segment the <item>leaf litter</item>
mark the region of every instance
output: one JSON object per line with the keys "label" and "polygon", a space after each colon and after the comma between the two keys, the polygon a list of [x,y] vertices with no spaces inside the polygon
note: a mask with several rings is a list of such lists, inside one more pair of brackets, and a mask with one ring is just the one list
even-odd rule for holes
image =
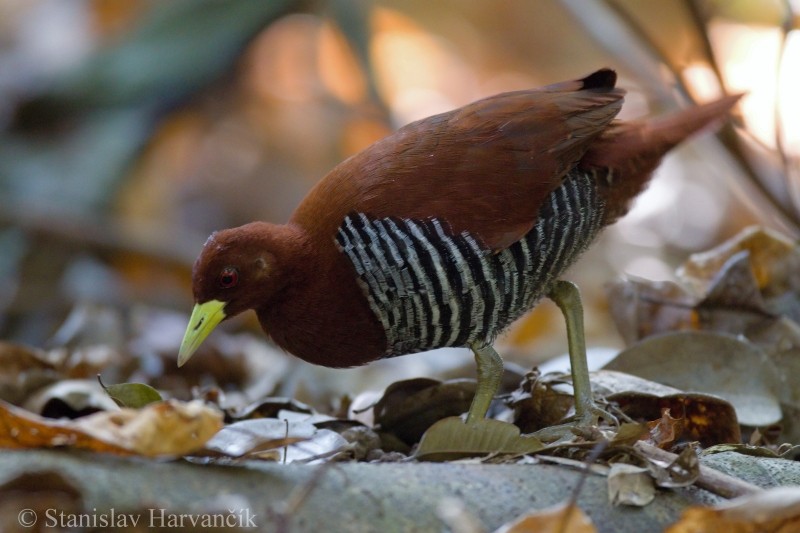
{"label": "leaf litter", "polygon": [[[549,454],[582,462],[598,442],[604,442],[603,460],[610,465],[609,494],[615,504],[643,505],[652,500],[653,487],[690,486],[698,477],[696,441],[705,449],[717,445],[742,446],[742,428],[773,454],[782,439],[797,439],[799,428],[789,420],[800,408],[795,382],[800,351],[798,253],[787,240],[763,230],[752,230],[709,253],[692,257],[681,270],[683,285],[630,280],[615,283],[609,290],[610,309],[630,347],[591,379],[595,397],[623,422],[619,427],[602,426],[597,433],[576,435],[570,442],[553,447],[526,434],[566,421],[574,414],[569,376],[531,371],[492,404],[491,418],[468,428],[460,416],[468,408],[475,386],[472,380],[439,381],[426,378],[398,381],[382,391],[370,391],[356,397],[331,397],[321,403],[315,394],[306,395],[316,406],[292,396],[292,362],[255,336],[217,333],[187,367],[178,372],[173,363],[179,337],[162,314],[140,312],[127,345],[82,344],[80,316],[71,319],[68,345],[45,350],[0,341],[0,445],[7,448],[68,447],[106,453],[164,459],[186,457],[196,462],[264,461],[321,463],[333,461],[452,460],[472,457],[513,462],[530,455]],[[638,442],[677,452],[673,461],[655,461],[635,449]],[[108,384],[100,387],[94,377],[99,373]]]}

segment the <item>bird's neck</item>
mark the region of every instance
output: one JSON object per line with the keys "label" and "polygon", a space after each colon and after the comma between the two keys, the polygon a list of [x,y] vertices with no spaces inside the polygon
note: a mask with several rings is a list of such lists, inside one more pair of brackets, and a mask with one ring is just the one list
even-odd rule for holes
{"label": "bird's neck", "polygon": [[287,251],[288,264],[286,274],[291,280],[271,301],[268,307],[256,310],[263,328],[279,346],[302,359],[313,363],[336,367],[357,366],[378,358],[385,352],[385,336],[365,300],[353,274],[352,269],[336,246],[333,237],[327,239],[305,231],[302,226],[289,224],[289,232],[296,232],[292,248]]}

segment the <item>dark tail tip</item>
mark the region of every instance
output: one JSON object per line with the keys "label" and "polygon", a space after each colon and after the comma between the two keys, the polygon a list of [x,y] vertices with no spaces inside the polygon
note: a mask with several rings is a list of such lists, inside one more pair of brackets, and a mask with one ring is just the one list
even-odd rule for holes
{"label": "dark tail tip", "polygon": [[581,90],[604,89],[614,89],[617,79],[617,75],[614,70],[607,68],[603,68],[579,80],[582,83]]}

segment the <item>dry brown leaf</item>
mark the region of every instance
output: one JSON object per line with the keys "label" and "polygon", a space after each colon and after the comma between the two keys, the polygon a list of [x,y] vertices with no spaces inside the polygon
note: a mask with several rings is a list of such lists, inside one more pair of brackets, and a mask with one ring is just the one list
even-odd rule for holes
{"label": "dry brown leaf", "polygon": [[614,505],[646,506],[655,498],[656,491],[654,482],[648,469],[625,463],[613,463],[610,467],[607,479],[609,501]]}
{"label": "dry brown leaf", "polygon": [[616,432],[610,440],[610,446],[624,446],[628,447],[633,445],[648,436],[649,432],[645,424],[643,424],[632,422],[625,422],[620,424],[620,425]]}
{"label": "dry brown leaf", "polygon": [[317,431],[313,424],[302,422],[290,422],[273,418],[262,418],[258,419],[245,420],[226,425],[205,444],[206,449],[233,457],[240,457],[244,455],[280,448],[297,442],[311,439]]}
{"label": "dry brown leaf", "polygon": [[[629,373],[688,391],[698,391],[715,395],[728,401],[734,406],[739,422],[746,425],[763,426],[778,422],[781,418],[779,399],[782,387],[781,377],[774,364],[761,348],[739,336],[708,331],[676,332],[650,337],[625,350],[605,366],[605,368]],[[679,411],[672,411],[675,416],[679,416]]]}
{"label": "dry brown leaf", "polygon": [[562,503],[548,508],[526,514],[516,520],[497,529],[494,533],[596,533],[597,531],[589,517],[577,506]]}
{"label": "dry brown leaf", "polygon": [[778,487],[738,498],[715,507],[691,507],[684,512],[678,521],[666,529],[664,533],[696,533],[718,531],[729,533],[791,533],[800,531],[800,487]]}
{"label": "dry brown leaf", "polygon": [[152,457],[161,456],[181,456],[197,451],[215,434],[223,427],[222,413],[205,405],[201,401],[182,402],[174,400],[150,404],[140,410],[124,409],[114,412],[98,413],[75,421],[76,426],[99,439],[118,444],[140,455]]}
{"label": "dry brown leaf", "polygon": [[24,403],[30,393],[59,379],[61,375],[52,362],[48,360],[45,352],[21,345],[0,341],[0,399],[16,404]]}
{"label": "dry brown leaf", "polygon": [[606,288],[611,315],[626,344],[630,345],[639,340],[655,334],[671,331],[693,330],[700,328],[700,318],[694,307],[698,300],[685,289],[674,282],[654,282],[636,279],[621,279],[608,284]]}
{"label": "dry brown leaf", "polygon": [[523,433],[533,433],[539,430],[561,423],[571,411],[574,405],[574,398],[570,387],[564,387],[563,377],[559,374],[549,374],[541,375],[537,369],[526,374],[518,389],[511,393],[510,405],[514,410],[514,422]]}
{"label": "dry brown leaf", "polygon": [[651,456],[647,456],[648,464],[652,476],[657,486],[666,488],[685,487],[694,484],[700,474],[700,465],[696,450],[693,446],[687,447],[671,461],[664,461]]}
{"label": "dry brown leaf", "polygon": [[[760,331],[782,317],[800,323],[800,278],[796,274],[800,269],[800,250],[791,240],[776,232],[760,228],[749,228],[730,240],[707,252],[693,255],[677,272],[684,285],[630,279],[614,283],[608,289],[611,314],[619,330],[629,345],[644,338],[661,333],[685,330],[704,330],[724,332],[745,336],[749,339],[759,336]],[[760,343],[767,353],[773,352],[770,346]]]}
{"label": "dry brown leaf", "polygon": [[775,285],[783,285],[782,279],[786,276],[789,265],[796,265],[798,259],[796,255],[794,243],[788,238],[777,232],[766,228],[756,227],[749,227],[727,241],[708,251],[692,255],[686,263],[679,269],[678,274],[684,282],[688,284],[697,295],[707,295],[709,286],[727,261],[735,255],[743,251],[748,251],[754,275],[759,287],[763,290]]}
{"label": "dry brown leaf", "polygon": [[185,455],[197,450],[222,427],[222,414],[196,401],[187,403],[170,400],[165,402],[150,405],[140,410],[125,409],[98,413],[73,421],[58,421],[44,418],[4,402],[0,402],[0,448],[45,448],[65,446],[99,452],[126,455],[134,454],[152,457]]}
{"label": "dry brown leaf", "polygon": [[712,279],[708,288],[708,292],[698,304],[698,308],[729,308],[747,316],[741,311],[750,311],[751,313],[764,315],[768,313],[757,279],[753,270],[751,258],[748,251],[741,251],[730,257]]}
{"label": "dry brown leaf", "polygon": [[456,379],[443,382],[426,378],[419,378],[394,382],[386,389],[383,396],[375,405],[373,409],[376,424],[380,426],[381,430],[393,434],[409,446],[419,441],[422,435],[436,422],[450,416],[457,416],[467,411],[475,393],[476,384],[474,380]]}
{"label": "dry brown leaf", "polygon": [[122,446],[100,440],[75,427],[73,422],[61,422],[44,418],[2,401],[0,401],[0,447],[18,449],[59,447],[66,446],[82,449],[87,449],[99,452],[129,455],[134,453]]}
{"label": "dry brown leaf", "polygon": [[670,414],[670,409],[664,408],[660,419],[648,422],[647,425],[649,432],[649,436],[648,440],[654,445],[663,449],[667,449],[673,445],[683,433],[684,422],[684,418],[673,418]]}
{"label": "dry brown leaf", "polygon": [[[592,373],[592,390],[617,406],[627,416],[643,424],[662,419],[665,408],[669,410],[670,416],[682,421],[680,427],[675,426],[674,442],[689,441],[699,441],[704,446],[741,441],[741,432],[736,414],[731,404],[721,398],[704,394],[682,392],[678,389],[612,370],[602,370]],[[639,435],[633,427],[629,433],[621,437],[627,439]],[[641,438],[647,438],[647,427],[641,434]]]}
{"label": "dry brown leaf", "polygon": [[623,392],[607,396],[608,400],[614,402],[628,416],[639,421],[649,422],[658,418],[660,412],[667,408],[676,419],[681,420],[681,433],[675,435],[675,441],[698,441],[704,446],[711,446],[721,443],[736,443],[741,441],[740,427],[734,409],[730,403],[718,397],[696,393],[683,393],[660,396],[636,392]]}
{"label": "dry brown leaf", "polygon": [[286,419],[264,418],[245,420],[233,423],[224,427],[206,443],[205,450],[214,454],[221,454],[229,457],[268,460],[284,463],[299,462],[314,464],[322,462],[326,459],[336,456],[341,452],[350,451],[352,447],[347,439],[338,433],[329,429],[316,427],[311,421],[313,417],[305,416],[306,420],[291,421]]}
{"label": "dry brown leaf", "polygon": [[306,415],[310,415],[315,412],[311,407],[293,398],[279,397],[268,397],[242,406],[225,409],[227,422],[238,422],[244,420],[266,418],[277,418],[281,411],[289,411]]}

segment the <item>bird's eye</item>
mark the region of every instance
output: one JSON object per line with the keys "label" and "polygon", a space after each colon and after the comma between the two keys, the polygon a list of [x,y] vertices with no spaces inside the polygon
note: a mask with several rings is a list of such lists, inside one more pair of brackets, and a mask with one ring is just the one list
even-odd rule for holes
{"label": "bird's eye", "polygon": [[237,285],[239,280],[239,274],[236,268],[232,267],[224,267],[220,273],[218,280],[220,287],[224,289],[231,288]]}

